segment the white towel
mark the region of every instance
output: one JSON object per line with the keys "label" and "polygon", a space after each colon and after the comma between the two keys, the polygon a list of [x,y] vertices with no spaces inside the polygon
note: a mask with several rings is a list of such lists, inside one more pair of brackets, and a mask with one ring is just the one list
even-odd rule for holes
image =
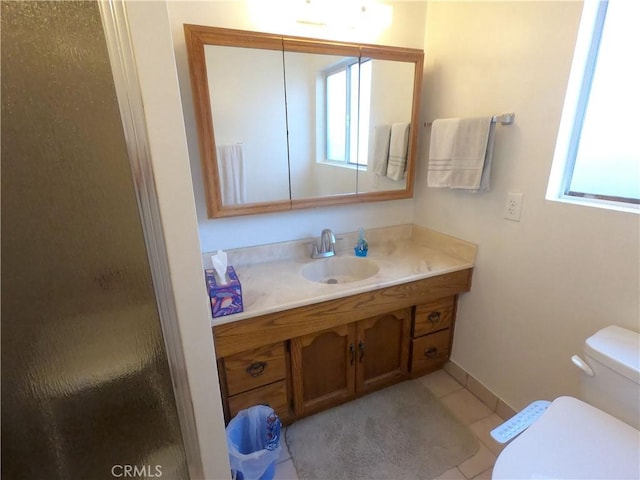
{"label": "white towel", "polygon": [[490,124],[485,159],[479,188],[476,190],[472,190],[475,192],[485,192],[490,190],[490,179],[491,167],[493,155],[495,132],[495,122],[491,122]]}
{"label": "white towel", "polygon": [[487,191],[490,187],[490,174],[493,151],[494,125],[490,116],[480,118],[435,120],[432,125],[429,155],[428,177],[427,182],[430,187],[445,187],[469,190],[476,192]]}
{"label": "white towel", "polygon": [[458,128],[452,155],[452,165],[451,188],[465,189],[470,190],[478,190],[480,187],[481,179],[487,155],[489,143],[489,134],[491,130],[492,120],[491,116],[490,117],[477,118],[461,119]]}
{"label": "white towel", "polygon": [[393,180],[398,181],[402,179],[405,173],[407,161],[409,133],[410,123],[396,123],[391,126],[391,131],[389,151],[389,158],[387,170],[387,176]]}
{"label": "white towel", "polygon": [[380,125],[375,127],[374,138],[374,146],[372,163],[373,165],[373,172],[378,175],[383,176],[387,176],[387,171],[389,156],[389,152],[391,128],[391,125]]}
{"label": "white towel", "polygon": [[223,205],[228,205],[241,204],[246,202],[246,194],[243,159],[243,148],[240,143],[235,145],[222,145],[216,147],[218,168],[220,179],[221,196]]}
{"label": "white towel", "polygon": [[451,183],[453,150],[456,139],[460,119],[456,118],[442,119],[435,120],[432,124],[431,129],[427,183],[429,187],[450,187]]}

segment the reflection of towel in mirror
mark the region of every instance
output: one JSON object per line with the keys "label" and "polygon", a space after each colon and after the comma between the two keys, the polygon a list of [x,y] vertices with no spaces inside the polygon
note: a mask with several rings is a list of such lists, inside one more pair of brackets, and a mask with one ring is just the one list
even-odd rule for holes
{"label": "reflection of towel in mirror", "polygon": [[223,145],[217,147],[217,160],[220,179],[221,196],[223,205],[241,204],[246,202],[246,195],[243,160],[243,148],[241,143],[234,145]]}
{"label": "reflection of towel in mirror", "polygon": [[431,129],[428,172],[427,182],[429,187],[446,187],[467,190],[477,192],[488,191],[490,187],[489,183],[494,139],[494,125],[491,117],[461,119],[457,118],[434,120]]}
{"label": "reflection of towel in mirror", "polygon": [[373,154],[373,169],[374,173],[381,176],[387,176],[387,171],[389,156],[389,151],[391,127],[390,125],[380,125],[375,127],[374,147]]}
{"label": "reflection of towel in mirror", "polygon": [[389,160],[387,170],[387,176],[393,180],[398,181],[402,179],[405,173],[407,164],[408,144],[410,123],[396,123],[391,126],[391,131],[389,151]]}

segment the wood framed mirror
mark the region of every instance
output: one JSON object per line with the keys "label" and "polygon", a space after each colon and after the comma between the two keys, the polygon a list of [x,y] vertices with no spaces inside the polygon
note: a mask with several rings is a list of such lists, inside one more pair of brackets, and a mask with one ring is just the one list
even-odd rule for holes
{"label": "wood framed mirror", "polygon": [[332,205],[409,198],[413,196],[423,65],[423,51],[416,49],[339,42],[184,24],[208,215],[214,218]]}

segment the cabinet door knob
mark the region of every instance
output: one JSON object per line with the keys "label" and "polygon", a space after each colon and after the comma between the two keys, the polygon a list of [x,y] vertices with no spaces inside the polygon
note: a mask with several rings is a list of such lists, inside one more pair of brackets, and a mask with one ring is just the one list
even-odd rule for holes
{"label": "cabinet door knob", "polygon": [[362,363],[365,351],[365,346],[363,341],[360,341],[358,347],[359,345],[360,355],[359,362]]}
{"label": "cabinet door knob", "polygon": [[436,311],[431,313],[427,316],[427,320],[434,324],[440,321],[440,315],[441,315],[439,311]]}
{"label": "cabinet door knob", "polygon": [[267,365],[267,362],[254,362],[248,367],[247,367],[246,371],[249,375],[253,377],[257,377],[263,374]]}
{"label": "cabinet door knob", "polygon": [[438,351],[437,347],[430,347],[424,351],[424,355],[429,358],[433,358],[437,357],[438,353]]}

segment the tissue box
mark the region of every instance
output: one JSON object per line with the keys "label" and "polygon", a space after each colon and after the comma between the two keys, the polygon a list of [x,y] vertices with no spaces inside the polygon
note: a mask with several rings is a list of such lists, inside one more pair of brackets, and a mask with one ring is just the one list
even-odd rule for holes
{"label": "tissue box", "polygon": [[205,269],[206,282],[211,304],[211,309],[213,317],[223,316],[241,312],[243,311],[243,303],[242,298],[241,285],[233,266],[227,266],[227,273],[229,283],[223,285],[219,285],[213,269]]}

